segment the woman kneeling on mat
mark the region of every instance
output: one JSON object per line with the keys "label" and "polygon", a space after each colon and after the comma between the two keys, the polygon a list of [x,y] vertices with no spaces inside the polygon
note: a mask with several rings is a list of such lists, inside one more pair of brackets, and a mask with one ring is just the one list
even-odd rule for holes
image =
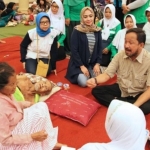
{"label": "woman kneeling on mat", "polygon": [[36,18],[36,28],[29,30],[25,37],[24,38],[20,46],[21,58],[21,62],[23,63],[23,67],[24,67],[27,73],[29,73],[36,74],[37,68],[39,61],[42,61],[43,63],[48,65],[47,75],[48,75],[53,71],[54,71],[56,75],[56,70],[57,52],[57,37],[58,31],[54,29],[50,29],[50,19],[46,12],[42,12],[38,14]]}

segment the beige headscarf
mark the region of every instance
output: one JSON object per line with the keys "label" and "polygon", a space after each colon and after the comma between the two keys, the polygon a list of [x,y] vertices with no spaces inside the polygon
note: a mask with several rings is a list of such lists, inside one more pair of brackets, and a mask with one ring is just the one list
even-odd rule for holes
{"label": "beige headscarf", "polygon": [[80,15],[81,21],[80,25],[75,26],[75,30],[76,29],[81,32],[87,33],[92,32],[97,32],[101,30],[101,28],[96,26],[94,23],[94,19],[93,21],[93,24],[90,26],[85,25],[84,21],[83,20],[83,14],[84,14],[86,10],[88,10],[92,12],[93,16],[95,15],[92,9],[93,8],[88,7],[84,7],[81,11]]}

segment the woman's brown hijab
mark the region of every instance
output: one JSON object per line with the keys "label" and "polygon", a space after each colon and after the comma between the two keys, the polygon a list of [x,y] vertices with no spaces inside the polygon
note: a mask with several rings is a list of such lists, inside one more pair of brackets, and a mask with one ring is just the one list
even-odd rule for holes
{"label": "woman's brown hijab", "polygon": [[81,11],[80,15],[81,21],[80,25],[75,26],[75,30],[76,29],[81,32],[87,33],[92,32],[97,32],[101,30],[101,28],[96,26],[94,23],[94,18],[93,20],[93,24],[91,26],[87,26],[84,22],[83,20],[83,16],[86,10],[89,10],[93,15],[94,16],[95,15],[92,9],[93,8],[88,7],[84,7]]}

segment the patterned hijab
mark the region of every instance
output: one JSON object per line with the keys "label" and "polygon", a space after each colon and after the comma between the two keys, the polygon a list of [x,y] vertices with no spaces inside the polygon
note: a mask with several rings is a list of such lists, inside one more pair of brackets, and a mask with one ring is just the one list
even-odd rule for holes
{"label": "patterned hijab", "polygon": [[101,30],[101,28],[97,27],[94,23],[94,17],[93,18],[93,24],[91,26],[87,26],[84,22],[83,20],[83,16],[86,10],[90,10],[88,11],[92,12],[93,16],[94,16],[94,13],[92,9],[93,8],[88,7],[85,7],[81,10],[80,19],[81,17],[81,21],[80,25],[75,26],[75,30],[76,29],[81,32],[87,33],[92,32],[97,32]]}
{"label": "patterned hijab", "polygon": [[43,31],[40,27],[40,22],[43,17],[47,17],[49,20],[50,22],[50,19],[47,13],[43,12],[39,13],[36,17],[36,29],[39,36],[43,37],[50,33],[50,29],[49,27],[47,31]]}

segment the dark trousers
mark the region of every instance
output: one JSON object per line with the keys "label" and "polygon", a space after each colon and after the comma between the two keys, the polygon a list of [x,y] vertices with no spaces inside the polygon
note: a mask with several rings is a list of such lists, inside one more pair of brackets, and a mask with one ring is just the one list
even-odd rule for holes
{"label": "dark trousers", "polygon": [[[25,68],[26,72],[29,73],[36,74],[37,64],[38,64],[37,59],[26,59]],[[41,60],[46,64],[48,64],[48,62],[49,60],[45,58],[40,58],[40,60]],[[49,68],[47,74],[48,76],[50,74],[52,69],[51,70],[51,65],[49,64]]]}
{"label": "dark trousers", "polygon": [[[133,103],[135,102],[142,93],[141,93],[134,97],[132,96],[125,97],[121,97],[121,90],[119,89],[119,85],[117,83],[110,85],[98,86],[92,89],[92,93],[93,95],[98,101],[100,103],[103,105],[108,107],[112,100],[115,99],[121,100],[126,102]],[[143,112],[145,115],[149,113],[150,113],[150,100],[144,103],[144,104],[140,106],[140,108]]]}
{"label": "dark trousers", "polygon": [[58,50],[57,57],[57,61],[62,60],[66,58],[66,54],[64,50],[64,46],[60,46],[57,50]]}
{"label": "dark trousers", "polygon": [[123,11],[121,7],[116,7],[116,17],[121,23],[122,30],[124,27],[124,15],[122,11]]}

